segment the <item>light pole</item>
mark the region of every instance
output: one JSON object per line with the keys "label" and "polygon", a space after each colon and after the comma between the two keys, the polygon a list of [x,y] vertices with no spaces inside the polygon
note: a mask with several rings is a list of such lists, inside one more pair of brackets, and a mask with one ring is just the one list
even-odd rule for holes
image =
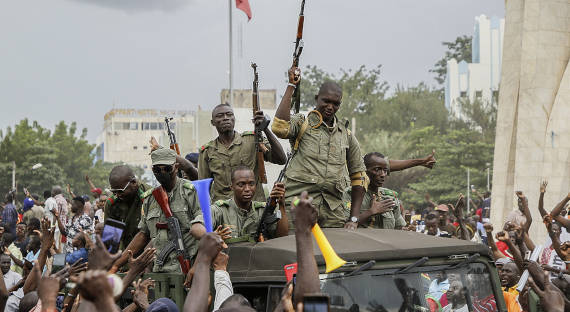
{"label": "light pole", "polygon": [[487,172],[487,191],[490,191],[490,163],[487,162],[486,164],[487,168],[486,170]]}
{"label": "light pole", "polygon": [[467,170],[467,213],[469,213],[470,209],[470,175],[470,171],[468,167]]}

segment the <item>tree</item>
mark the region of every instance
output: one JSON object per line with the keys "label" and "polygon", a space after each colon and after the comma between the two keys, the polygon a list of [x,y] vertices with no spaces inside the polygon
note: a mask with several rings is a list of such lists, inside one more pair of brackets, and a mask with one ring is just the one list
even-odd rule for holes
{"label": "tree", "polygon": [[462,118],[451,118],[451,128],[465,128],[481,132],[485,141],[489,143],[493,143],[495,139],[497,112],[497,105],[495,101],[488,102],[477,99],[472,102],[467,98],[461,98],[459,100]]}
{"label": "tree", "polygon": [[454,42],[442,42],[442,45],[446,46],[448,50],[445,52],[445,56],[437,62],[434,66],[435,67],[429,71],[436,74],[435,80],[440,84],[444,84],[447,70],[447,62],[453,58],[454,58],[459,62],[463,60],[469,63],[473,62],[472,61],[472,37],[465,35],[456,38]]}

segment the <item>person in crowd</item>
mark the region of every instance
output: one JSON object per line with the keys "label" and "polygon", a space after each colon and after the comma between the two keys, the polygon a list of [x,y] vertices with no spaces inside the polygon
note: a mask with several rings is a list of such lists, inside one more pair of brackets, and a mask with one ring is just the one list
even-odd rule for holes
{"label": "person in crowd", "polygon": [[104,209],[108,198],[106,194],[102,194],[98,199],[96,202],[94,217],[94,220],[96,224],[101,223],[103,223],[105,219]]}
{"label": "person in crowd", "polygon": [[214,302],[213,311],[217,311],[221,308],[226,308],[228,303],[232,299],[230,299],[234,294],[231,279],[229,273],[227,272],[227,268],[229,257],[225,252],[219,252],[212,264],[214,272],[214,279],[215,297]]}
{"label": "person in crowd", "polygon": [[67,264],[71,265],[79,261],[79,263],[87,262],[88,260],[87,242],[90,238],[83,232],[81,232],[73,238],[72,243],[73,251],[67,254],[65,260]]}
{"label": "person in crowd", "polygon": [[200,153],[188,153],[185,157],[185,159],[191,162],[194,167],[198,168],[199,154]]}
{"label": "person in crowd", "polygon": [[93,223],[90,217],[84,213],[84,205],[85,203],[83,197],[75,197],[72,201],[71,211],[73,215],[65,224],[61,223],[61,219],[57,213],[55,214],[58,226],[60,232],[67,237],[65,248],[66,252],[70,253],[74,251],[73,244],[74,238],[84,231],[92,233],[94,229]]}
{"label": "person in crowd", "polygon": [[[177,177],[176,153],[172,149],[160,148],[151,153],[153,173],[164,190],[169,196],[170,208],[174,217],[178,219],[186,252],[192,257],[196,254],[198,240],[203,236],[206,231],[201,210],[195,188],[191,182]],[[169,241],[168,229],[165,215],[154,197],[149,195],[145,200],[143,208],[144,215],[139,224],[139,231],[125,249],[136,255],[152,240],[154,249],[155,247],[158,254],[168,245]],[[169,253],[161,266],[155,261],[152,272],[181,272],[180,265],[175,253]],[[128,261],[128,253],[126,253],[113,265],[115,271]]]}
{"label": "person in crowd", "polygon": [[20,300],[24,296],[23,291],[21,288],[23,286],[23,282],[22,275],[12,270],[11,265],[11,261],[10,256],[1,253],[0,258],[0,268],[2,272],[3,276],[3,280],[6,288],[9,292],[9,297],[8,297],[4,311],[9,312],[14,312],[18,311]]}
{"label": "person in crowd", "polygon": [[38,259],[39,258],[39,254],[41,247],[41,242],[40,238],[36,235],[31,235],[29,238],[28,246],[27,244],[26,249],[27,250],[25,259],[26,263],[33,263],[33,261]]}
{"label": "person in crowd", "polygon": [[[307,191],[313,199],[313,203],[319,211],[319,226],[324,227],[344,227],[353,230],[357,228],[364,193],[365,175],[366,168],[363,161],[360,146],[355,136],[349,129],[349,124],[347,120],[339,120],[336,116],[342,101],[342,88],[331,80],[322,84],[315,98],[316,105],[315,110],[306,116],[302,114],[291,115],[290,111],[292,95],[300,80],[300,70],[294,66],[288,70],[289,84],[276,112],[272,128],[273,132],[280,138],[290,140],[296,152],[288,167],[285,182],[287,187],[286,198],[286,203],[290,203],[295,196],[299,196],[303,191]],[[351,185],[350,212],[347,216],[347,208],[343,200],[343,193]],[[293,228],[294,220],[289,211],[290,228]]]}
{"label": "person in crowd", "polygon": [[253,122],[265,135],[267,139],[260,145],[256,145],[254,131],[247,131],[240,134],[234,130],[235,118],[232,107],[228,104],[220,104],[213,109],[211,123],[217,130],[218,137],[202,146],[200,150],[198,164],[198,179],[213,178],[211,193],[212,201],[223,200],[231,198],[231,172],[239,166],[246,166],[256,173],[256,190],[254,200],[259,201],[265,201],[265,196],[258,172],[258,165],[256,159],[256,153],[258,149],[262,148],[265,161],[281,165],[285,164],[286,156],[278,140],[268,127],[269,123],[262,111],[256,112]]}
{"label": "person in crowd", "polygon": [[52,212],[56,210],[57,208],[57,203],[53,197],[52,195],[52,191],[48,190],[47,190],[43,192],[44,202],[44,215],[49,219],[52,224],[55,224],[55,220]]}
{"label": "person in crowd", "polygon": [[128,245],[133,239],[138,232],[137,226],[141,219],[141,210],[144,198],[150,195],[152,191],[149,187],[137,179],[133,171],[129,166],[123,165],[112,167],[112,169],[109,175],[110,191],[114,194],[106,200],[103,212],[104,218],[98,221],[103,223],[105,217],[119,221],[124,222],[126,226],[121,243],[122,247]]}
{"label": "person in crowd", "polygon": [[24,213],[23,217],[22,219],[24,223],[28,224],[30,219],[33,218],[37,218],[38,220],[43,219],[44,213],[44,208],[40,205],[38,205],[39,201],[39,198],[37,194],[32,194],[31,197],[26,198],[24,201],[24,205],[26,205],[26,200],[28,199],[32,200],[32,205],[30,209]]}
{"label": "person in crowd", "polygon": [[450,284],[449,289],[446,294],[448,300],[450,304],[449,304],[442,309],[443,312],[453,311],[454,312],[468,312],[469,310],[467,305],[466,296],[466,289],[460,280],[453,280]]}
{"label": "person in crowd", "polygon": [[[436,161],[434,157],[434,153],[422,159],[400,160],[388,160],[382,153],[374,152],[364,155],[364,163],[366,167],[366,173],[370,182],[363,198],[359,219],[359,224],[363,226],[369,226],[374,228],[395,229],[402,229],[406,224],[401,212],[401,202],[398,198],[398,193],[382,187],[391,171],[398,171],[420,165],[425,167],[432,168]],[[345,201],[350,202],[350,188],[345,194]],[[346,207],[351,207],[348,203]]]}
{"label": "person in crowd", "polygon": [[500,281],[504,291],[517,294],[518,296],[518,292],[516,289],[518,285],[518,282],[520,278],[520,271],[514,261],[510,260],[506,260],[499,272]]}
{"label": "person in crowd", "polygon": [[16,236],[9,232],[4,232],[2,235],[2,242],[1,242],[4,253],[8,255],[12,259],[10,270],[20,274],[24,273],[22,267],[17,265],[17,263],[21,263],[23,259],[22,253],[18,247],[14,243],[15,237]]}
{"label": "person in crowd", "polygon": [[[255,174],[248,166],[238,166],[233,172],[231,176],[232,182],[231,186],[233,195],[229,200],[217,200],[212,207],[212,217],[214,228],[223,227],[229,227],[232,239],[226,240],[227,243],[241,241],[255,241],[258,239],[255,235],[263,213],[266,203],[253,201],[257,190]],[[276,220],[269,227],[270,237],[264,237],[267,239],[288,235],[288,222],[285,210],[284,198],[285,190],[283,183],[276,183],[272,191],[270,197],[275,198],[278,209],[276,209],[274,215]]]}
{"label": "person in crowd", "polygon": [[2,212],[2,224],[6,232],[8,232],[15,236],[16,234],[16,225],[18,221],[18,215],[17,210],[13,203],[15,194],[14,192],[10,192],[5,195],[4,208]]}
{"label": "person in crowd", "polygon": [[425,229],[423,233],[428,235],[440,237],[452,237],[450,236],[452,235],[445,231],[441,231],[439,227],[440,220],[438,215],[431,213],[426,216],[425,221]]}
{"label": "person in crowd", "polygon": [[19,248],[23,255],[26,254],[26,249],[28,242],[27,231],[27,227],[25,223],[21,222],[17,224],[16,231],[16,237],[14,241],[14,244]]}

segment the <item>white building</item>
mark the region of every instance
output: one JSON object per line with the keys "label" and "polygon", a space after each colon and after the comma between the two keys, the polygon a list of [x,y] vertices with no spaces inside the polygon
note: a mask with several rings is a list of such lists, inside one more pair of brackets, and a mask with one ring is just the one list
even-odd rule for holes
{"label": "white building", "polygon": [[490,19],[484,15],[476,16],[472,44],[472,63],[468,63],[464,61],[458,62],[454,59],[447,61],[447,71],[445,83],[445,104],[447,109],[457,118],[464,118],[461,109],[461,100],[468,100],[472,102],[478,100],[488,103],[492,101],[497,101],[498,95],[504,32],[504,18],[500,19],[496,17]]}

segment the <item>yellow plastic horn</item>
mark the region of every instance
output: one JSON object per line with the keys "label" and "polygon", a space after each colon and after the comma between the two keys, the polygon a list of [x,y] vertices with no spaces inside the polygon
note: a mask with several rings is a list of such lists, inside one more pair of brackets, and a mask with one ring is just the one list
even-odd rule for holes
{"label": "yellow plastic horn", "polygon": [[312,232],[314,236],[324,258],[326,263],[326,273],[329,273],[344,265],[346,261],[339,257],[334,250],[318,224],[315,224],[313,228],[312,227]]}

